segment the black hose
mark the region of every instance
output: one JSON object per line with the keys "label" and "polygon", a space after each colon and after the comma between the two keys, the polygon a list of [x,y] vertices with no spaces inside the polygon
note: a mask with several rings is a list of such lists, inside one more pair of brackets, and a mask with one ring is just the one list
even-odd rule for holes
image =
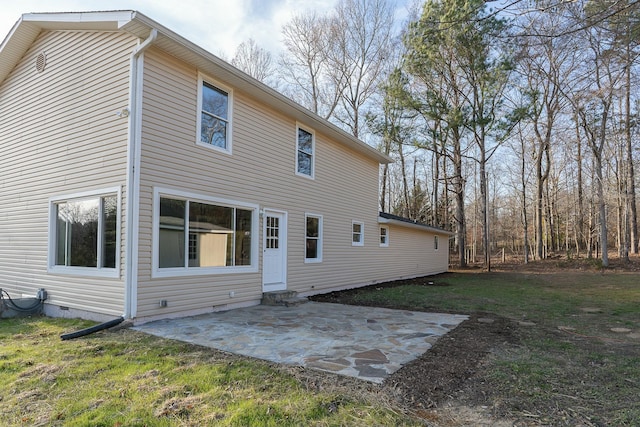
{"label": "black hose", "polygon": [[6,300],[11,308],[16,311],[30,313],[34,311],[42,305],[44,301],[40,300],[36,301],[34,304],[28,307],[23,307],[14,302],[6,290],[0,290],[0,299],[3,299],[2,294],[6,295]]}
{"label": "black hose", "polygon": [[90,327],[85,329],[74,332],[61,335],[61,340],[67,340],[76,338],[91,334],[102,330],[110,328],[119,324],[124,321],[124,317],[119,317],[119,318]]}

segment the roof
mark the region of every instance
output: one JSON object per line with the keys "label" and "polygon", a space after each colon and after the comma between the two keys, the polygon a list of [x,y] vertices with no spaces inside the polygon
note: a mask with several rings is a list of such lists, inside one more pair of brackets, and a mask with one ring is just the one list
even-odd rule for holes
{"label": "roof", "polygon": [[120,11],[69,12],[55,13],[33,13],[23,14],[0,45],[0,83],[6,78],[29,48],[41,31],[52,30],[122,31],[143,40],[149,37],[151,31],[155,29],[158,34],[154,46],[194,66],[200,71],[214,76],[262,103],[271,107],[307,125],[363,155],[383,164],[391,163],[392,159],[316,114],[296,103],[270,87],[239,70],[223,60],[137,11],[126,10]]}
{"label": "roof", "polygon": [[379,212],[379,223],[386,224],[393,224],[404,227],[420,229],[426,231],[430,231],[439,234],[443,234],[453,236],[455,233],[446,230],[441,228],[432,226],[416,221],[403,217],[383,212]]}

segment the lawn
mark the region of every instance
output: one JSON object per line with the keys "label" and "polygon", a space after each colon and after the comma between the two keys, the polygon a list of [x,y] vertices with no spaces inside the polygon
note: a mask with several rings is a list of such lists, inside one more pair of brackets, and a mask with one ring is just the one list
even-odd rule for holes
{"label": "lawn", "polygon": [[291,369],[178,342],[156,338],[131,330],[108,331],[72,341],[60,341],[59,334],[89,326],[89,322],[60,319],[34,318],[18,320],[0,320],[0,409],[2,426],[60,425],[65,426],[242,426],[418,425],[416,421],[385,405],[374,386],[327,386],[324,391],[306,381],[304,375],[287,372]]}
{"label": "lawn", "polygon": [[[489,273],[473,270],[450,273],[426,280],[420,279],[376,286],[342,293],[339,298],[342,302],[377,306],[381,305],[413,310],[477,313],[485,317],[500,316],[509,320],[514,326],[517,342],[495,346],[472,377],[458,390],[447,390],[457,398],[454,403],[486,408],[496,419],[506,418],[522,425],[617,426],[640,426],[640,275],[636,272],[591,269],[581,270],[562,268],[551,262],[535,264],[525,269],[497,271]],[[475,328],[478,336],[466,335],[462,339],[482,341],[482,328]],[[455,352],[448,356],[452,365]]]}
{"label": "lawn", "polygon": [[417,411],[413,402],[400,400],[391,388],[299,368],[285,367],[147,335],[128,329],[101,332],[72,341],[62,341],[58,335],[92,325],[80,320],[38,318],[0,320],[0,410],[2,426],[60,425],[69,426],[179,426],[193,425],[250,426],[330,426],[463,425],[466,418],[451,412],[463,408],[485,414],[487,419],[506,420],[523,425],[600,425],[640,426],[640,286],[638,273],[593,270],[537,269],[486,273],[467,271],[344,292],[332,297],[342,302],[431,311],[442,311],[500,316],[513,324],[518,340],[495,346],[484,356],[481,366],[456,390],[451,391],[454,400],[438,402],[442,408],[449,407],[446,420],[442,412]]}

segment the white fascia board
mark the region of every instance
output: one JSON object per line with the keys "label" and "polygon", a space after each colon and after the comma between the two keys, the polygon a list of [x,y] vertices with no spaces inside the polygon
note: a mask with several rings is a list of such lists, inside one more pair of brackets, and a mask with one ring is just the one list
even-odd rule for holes
{"label": "white fascia board", "polygon": [[381,217],[379,215],[378,220],[378,224],[388,224],[393,225],[420,230],[426,232],[430,232],[436,234],[451,236],[455,235],[455,233],[442,229],[422,224],[414,223]]}
{"label": "white fascia board", "polygon": [[75,29],[79,30],[83,29],[90,30],[117,30],[134,18],[136,12],[129,10],[124,11],[71,12],[51,13],[30,13],[22,15],[22,21],[36,23],[43,29],[55,30],[58,29]]}

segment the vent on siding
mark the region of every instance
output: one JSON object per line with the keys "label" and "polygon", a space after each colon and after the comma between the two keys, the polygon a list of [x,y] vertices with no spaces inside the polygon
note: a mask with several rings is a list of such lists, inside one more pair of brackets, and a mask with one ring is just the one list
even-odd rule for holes
{"label": "vent on siding", "polygon": [[46,64],[46,54],[42,52],[41,54],[40,52],[36,58],[35,65],[36,69],[40,74],[44,71]]}

